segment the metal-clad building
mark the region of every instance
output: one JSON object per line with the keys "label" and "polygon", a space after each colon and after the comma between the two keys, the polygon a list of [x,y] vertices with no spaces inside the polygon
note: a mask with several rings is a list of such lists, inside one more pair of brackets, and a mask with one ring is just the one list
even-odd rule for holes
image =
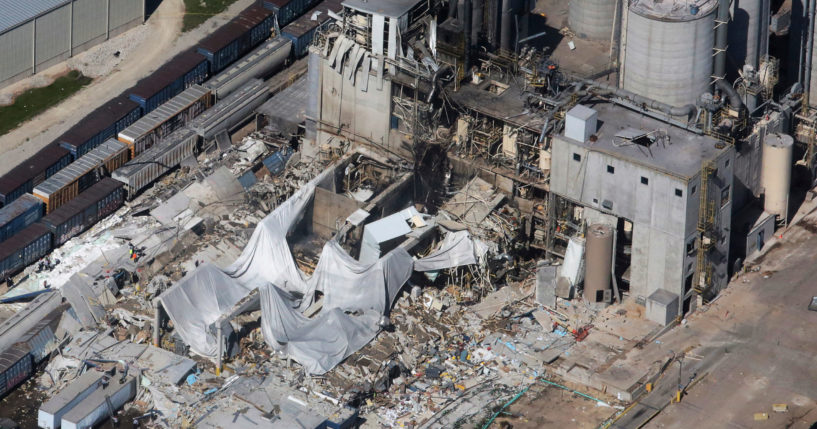
{"label": "metal-clad building", "polygon": [[0,56],[3,60],[0,64],[0,86],[4,86],[33,74],[43,69],[60,62],[99,43],[119,34],[143,22],[147,0],[0,0]]}

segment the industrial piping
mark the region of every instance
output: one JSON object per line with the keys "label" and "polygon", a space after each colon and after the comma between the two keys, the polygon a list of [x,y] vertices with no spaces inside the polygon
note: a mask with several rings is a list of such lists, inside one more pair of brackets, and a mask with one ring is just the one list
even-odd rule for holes
{"label": "industrial piping", "polygon": [[470,43],[472,47],[476,47],[478,44],[479,33],[482,29],[483,13],[483,0],[472,0],[473,2],[472,14],[471,23],[471,36]]}
{"label": "industrial piping", "polygon": [[739,110],[743,107],[744,103],[739,94],[734,87],[729,84],[725,79],[719,79],[715,81],[715,85],[722,91],[724,92],[729,99],[729,102],[732,107]]}
{"label": "industrial piping", "polygon": [[644,97],[621,88],[595,81],[586,79],[581,79],[588,87],[588,91],[594,87],[610,93],[622,98],[626,99],[635,104],[673,116],[684,116],[688,118],[697,112],[697,108],[694,104],[689,104],[682,106],[673,106],[668,104]]}
{"label": "industrial piping", "polygon": [[513,21],[512,19],[511,0],[502,0],[501,21],[501,41],[500,48],[506,52],[510,52],[512,48],[511,45],[511,28]]}
{"label": "industrial piping", "polygon": [[814,7],[817,0],[810,0],[808,8],[808,42],[806,45],[806,68],[805,72],[807,77],[803,83],[803,96],[806,97],[806,101],[811,101],[808,98],[811,87],[811,61],[812,55],[811,51],[814,47]]}
{"label": "industrial piping", "polygon": [[729,0],[719,0],[716,22],[715,44],[714,77],[716,82],[725,79],[726,75],[726,52],[728,41]]}

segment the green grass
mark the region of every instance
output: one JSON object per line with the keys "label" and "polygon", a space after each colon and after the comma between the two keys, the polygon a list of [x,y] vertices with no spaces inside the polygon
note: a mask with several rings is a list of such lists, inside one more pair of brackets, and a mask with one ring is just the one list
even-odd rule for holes
{"label": "green grass", "polygon": [[185,15],[183,19],[183,25],[182,32],[186,32],[197,27],[211,17],[225,10],[237,0],[184,0],[185,6]]}
{"label": "green grass", "polygon": [[36,116],[42,112],[66,99],[90,83],[93,79],[83,75],[78,71],[74,70],[65,75],[58,78],[51,84],[47,86],[28,90],[17,97],[11,105],[0,107],[0,136],[15,128],[24,122]]}

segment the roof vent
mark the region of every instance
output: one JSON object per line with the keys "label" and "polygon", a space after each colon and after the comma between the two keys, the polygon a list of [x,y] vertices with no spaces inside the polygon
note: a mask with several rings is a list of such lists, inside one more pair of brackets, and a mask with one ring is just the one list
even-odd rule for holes
{"label": "roof vent", "polygon": [[597,129],[597,120],[598,114],[596,110],[582,105],[577,105],[567,112],[565,122],[565,137],[578,141],[583,143],[587,141],[589,137],[595,133]]}

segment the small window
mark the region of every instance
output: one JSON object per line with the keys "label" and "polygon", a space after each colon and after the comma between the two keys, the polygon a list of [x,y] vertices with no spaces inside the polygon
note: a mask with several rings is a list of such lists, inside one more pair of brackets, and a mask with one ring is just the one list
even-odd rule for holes
{"label": "small window", "polygon": [[687,243],[686,248],[687,254],[690,255],[695,251],[695,239],[694,239]]}
{"label": "small window", "polygon": [[687,267],[687,272],[691,271],[693,266],[694,265],[690,262]]}
{"label": "small window", "polygon": [[643,176],[640,178],[641,184],[646,185],[650,184],[649,183],[649,179],[646,177]]}
{"label": "small window", "polygon": [[723,207],[727,204],[729,203],[730,191],[730,186],[726,186],[721,192],[721,207]]}
{"label": "small window", "polygon": [[615,169],[613,166],[609,165],[607,165],[607,172],[614,175]]}
{"label": "small window", "polygon": [[580,155],[577,153],[573,153],[573,160],[576,161],[580,162],[581,160],[581,155]]}
{"label": "small window", "polygon": [[598,204],[598,200],[597,198],[593,198],[593,202],[594,204]]}
{"label": "small window", "polygon": [[730,165],[730,161],[728,158],[725,162],[725,167],[728,167]]}
{"label": "small window", "polygon": [[682,197],[683,195],[682,190],[677,188],[675,190],[675,195],[678,197]]}
{"label": "small window", "polygon": [[693,185],[691,189],[691,194],[694,195],[696,191],[696,185]]}

